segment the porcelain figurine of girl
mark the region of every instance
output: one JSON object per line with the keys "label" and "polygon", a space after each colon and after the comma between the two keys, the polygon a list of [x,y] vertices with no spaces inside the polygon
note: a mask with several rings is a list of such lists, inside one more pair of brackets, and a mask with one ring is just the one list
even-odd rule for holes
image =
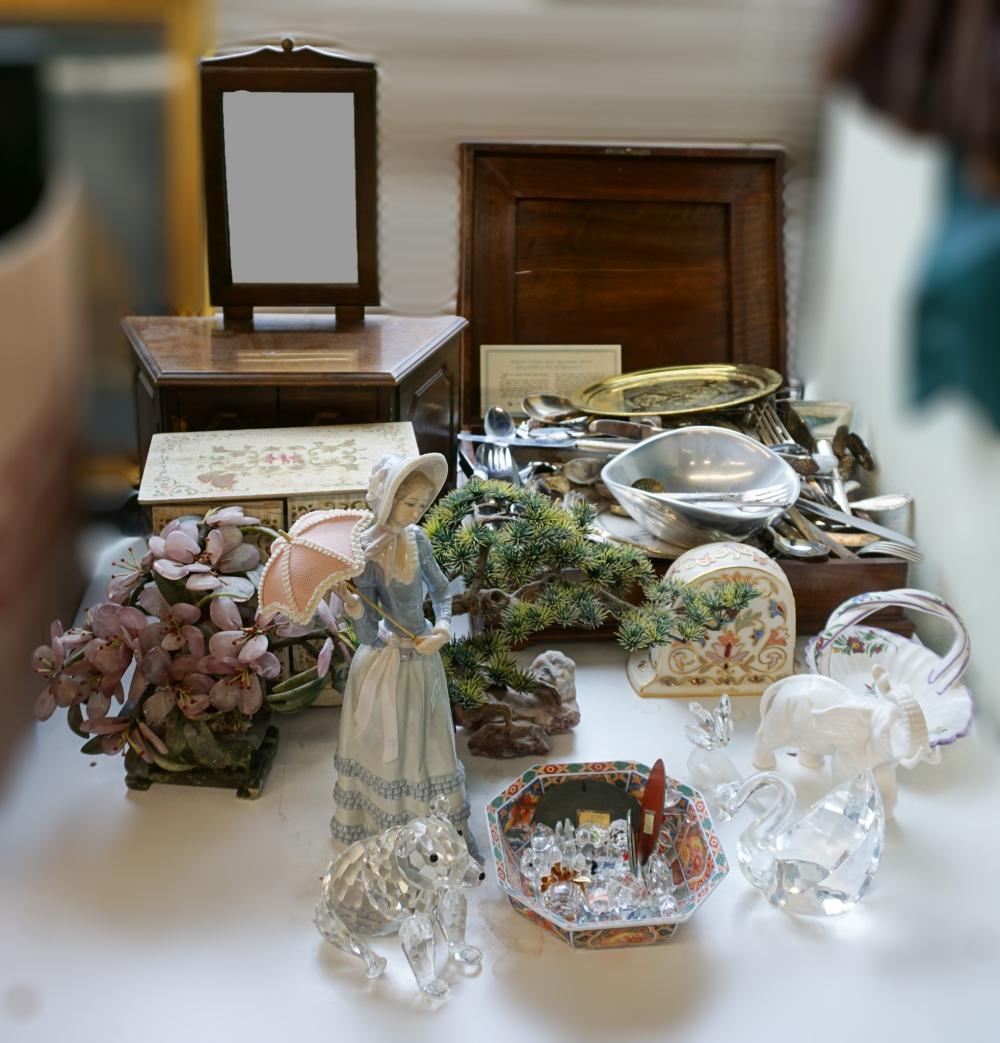
{"label": "porcelain figurine of girl", "polygon": [[[360,644],[352,662],[344,696],[335,766],[337,774],[331,828],[334,838],[347,844],[426,814],[434,797],[447,797],[449,818],[464,836],[472,854],[479,857],[467,825],[470,809],[466,796],[464,770],[456,754],[453,721],[440,649],[450,638],[451,599],[447,579],[435,561],[428,536],[416,526],[446,481],[448,467],[443,455],[432,453],[409,459],[391,455],[381,458],[373,469],[366,501],[375,519],[362,538],[367,566],[353,583],[379,611],[346,589],[340,591]],[[432,627],[424,615],[425,590],[429,594],[436,621]]]}

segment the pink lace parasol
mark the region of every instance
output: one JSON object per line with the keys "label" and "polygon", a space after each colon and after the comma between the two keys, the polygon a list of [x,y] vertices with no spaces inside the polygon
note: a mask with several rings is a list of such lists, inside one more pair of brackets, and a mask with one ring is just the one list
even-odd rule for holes
{"label": "pink lace parasol", "polygon": [[339,509],[310,512],[297,519],[288,533],[284,533],[273,541],[269,559],[263,572],[259,587],[260,615],[269,616],[279,612],[297,623],[308,624],[316,613],[319,603],[333,587],[358,575],[364,570],[366,563],[360,535],[373,519],[369,511]]}

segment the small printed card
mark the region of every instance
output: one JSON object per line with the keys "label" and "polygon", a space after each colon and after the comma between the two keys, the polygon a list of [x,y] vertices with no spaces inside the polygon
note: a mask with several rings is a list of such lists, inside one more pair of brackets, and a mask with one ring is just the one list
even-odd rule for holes
{"label": "small printed card", "polygon": [[480,345],[480,403],[483,411],[494,405],[500,405],[511,414],[524,415],[521,402],[527,395],[541,392],[574,398],[589,385],[621,373],[621,345],[530,345]]}

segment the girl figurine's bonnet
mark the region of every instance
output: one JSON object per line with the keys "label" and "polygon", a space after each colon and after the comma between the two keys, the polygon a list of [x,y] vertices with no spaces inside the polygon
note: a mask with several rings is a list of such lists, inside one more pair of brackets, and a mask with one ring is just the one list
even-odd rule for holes
{"label": "girl figurine's bonnet", "polygon": [[[336,840],[350,843],[427,813],[433,797],[447,797],[448,814],[476,856],[467,825],[470,810],[465,791],[464,770],[457,757],[446,678],[438,649],[450,639],[451,598],[447,579],[433,557],[429,539],[417,524],[445,483],[449,467],[443,455],[432,453],[409,459],[391,455],[380,458],[372,472],[366,501],[375,518],[362,537],[367,562],[364,572],[353,581],[368,602],[344,589],[340,591],[360,642],[349,672],[342,708],[331,829]],[[425,589],[431,600],[436,622],[432,625],[424,617]]]}

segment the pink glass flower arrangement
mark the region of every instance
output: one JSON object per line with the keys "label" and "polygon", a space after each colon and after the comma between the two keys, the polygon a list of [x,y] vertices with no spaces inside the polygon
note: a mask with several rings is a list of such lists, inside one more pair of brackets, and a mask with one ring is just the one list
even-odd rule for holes
{"label": "pink glass flower arrangement", "polygon": [[[66,709],[69,727],[86,739],[83,753],[125,754],[127,785],[146,789],[153,781],[235,786],[240,795],[257,796],[276,747],[278,731],[266,723],[272,712],[289,714],[310,705],[330,680],[345,677],[356,643],[349,627],[341,627],[342,606],[335,594],[321,603],[311,625],[297,625],[279,615],[264,617],[256,609],[262,558],[254,537],[275,538],[277,534],[235,505],[194,517],[175,519],[149,540],[146,555],[117,562],[106,600],[87,609],[83,625],[66,630],[58,620],[52,624],[49,643],[35,650],[34,667],[48,682],[35,701],[36,717],[47,720],[59,706]],[[315,666],[289,677],[281,654],[299,644],[315,657]]]}

